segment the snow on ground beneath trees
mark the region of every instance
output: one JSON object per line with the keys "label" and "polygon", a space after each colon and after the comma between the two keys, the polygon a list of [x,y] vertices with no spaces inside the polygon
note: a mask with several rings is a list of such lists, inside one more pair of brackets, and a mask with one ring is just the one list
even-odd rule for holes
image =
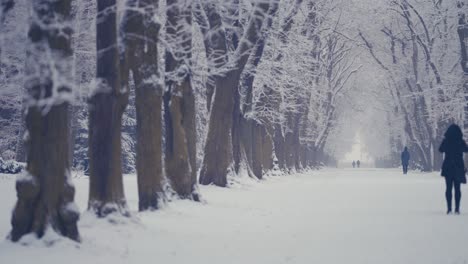
{"label": "snow on ground beneath trees", "polygon": [[[78,244],[49,233],[43,241],[34,240],[33,236],[23,238],[22,243],[14,244],[6,240],[0,241],[0,263],[94,263],[184,263],[308,263],[373,263],[424,263],[451,264],[468,262],[468,195],[462,198],[462,215],[445,215],[444,180],[436,173],[426,174],[413,172],[405,176],[398,170],[360,169],[325,169],[305,174],[272,177],[260,182],[245,179],[230,189],[202,186],[201,191],[206,202],[174,201],[158,212],[135,213],[131,219],[114,218],[111,223],[107,220],[97,219],[87,212],[82,214],[79,226],[83,242]],[[14,178],[10,175],[0,175],[0,236],[6,237],[10,229],[11,210],[15,201]],[[76,202],[82,210],[86,209],[88,180],[85,176],[73,178],[77,189]],[[135,176],[127,174],[124,181],[129,205],[134,211],[137,206],[137,186]],[[468,194],[467,188],[463,185],[463,191]]]}

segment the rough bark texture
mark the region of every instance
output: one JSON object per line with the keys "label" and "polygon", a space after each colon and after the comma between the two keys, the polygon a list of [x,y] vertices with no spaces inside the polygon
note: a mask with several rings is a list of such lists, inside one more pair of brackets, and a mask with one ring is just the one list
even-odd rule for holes
{"label": "rough bark texture", "polygon": [[263,145],[262,147],[263,139],[262,132],[263,128],[261,124],[258,123],[253,120],[251,120],[252,126],[252,141],[253,141],[251,146],[252,148],[252,169],[254,173],[254,174],[258,179],[262,179],[263,173],[263,164],[262,160],[263,152]]}
{"label": "rough bark texture", "polygon": [[163,177],[162,172],[162,130],[161,132],[162,123],[161,112],[162,98],[153,87],[142,87],[136,90],[137,122],[137,170],[139,201],[139,210],[157,209],[159,206],[158,202],[162,196],[163,191],[162,182]]}
{"label": "rough bark texture", "polygon": [[[198,200],[198,195],[195,193],[196,189],[196,144],[195,113],[195,100],[190,81],[186,80],[180,85],[175,85],[171,87],[170,92],[166,93],[164,98],[165,110],[166,136],[166,144],[165,161],[166,173],[171,182],[172,186],[181,198],[185,198]],[[181,92],[182,96],[176,94]]]}
{"label": "rough bark texture", "polygon": [[268,130],[264,127],[262,127],[262,167],[264,174],[268,171],[273,169],[274,164],[273,163],[273,153],[274,149],[273,146],[273,142],[271,136],[268,132]]}
{"label": "rough bark texture", "polygon": [[18,138],[16,146],[16,161],[21,162],[26,162],[26,158],[27,152],[24,140],[24,136],[26,131],[26,128],[24,124],[25,122],[25,115],[23,110],[21,113],[21,123],[18,135]]}
{"label": "rough bark texture", "polygon": [[[137,143],[136,150],[136,164],[139,200],[139,211],[158,209],[163,190],[162,183],[163,178],[162,169],[162,88],[157,84],[160,78],[158,68],[158,51],[157,46],[160,27],[153,19],[158,4],[158,0],[134,0],[127,2],[128,7],[123,20],[124,39],[126,46],[124,60],[122,64],[123,81],[128,81],[131,70],[136,91],[136,117],[137,121],[136,138]],[[145,9],[144,13],[140,11],[141,7]],[[129,83],[124,84],[129,87]]]}
{"label": "rough bark texture", "polygon": [[124,194],[123,186],[121,156],[121,124],[122,116],[128,101],[128,92],[121,89],[119,53],[117,42],[116,11],[116,0],[97,0],[98,13],[97,22],[97,49],[98,53],[97,70],[97,78],[101,83],[89,101],[89,142],[90,176],[89,209],[95,212],[98,216],[103,217],[114,212],[118,212],[124,215],[129,215]]}
{"label": "rough bark texture", "polygon": [[[265,170],[269,170],[263,167],[263,155],[271,157],[271,153],[263,153],[269,149],[263,149],[263,134],[265,130],[264,124],[248,117],[252,110],[253,100],[253,86],[255,75],[255,70],[261,61],[266,43],[267,33],[271,27],[273,22],[273,18],[278,10],[279,1],[273,1],[268,11],[268,15],[264,22],[265,25],[259,33],[260,36],[256,43],[254,50],[252,51],[246,66],[248,70],[241,74],[241,79],[239,87],[239,91],[235,94],[235,101],[233,135],[233,152],[236,172],[238,172],[241,163],[244,162],[248,166],[248,170],[252,177],[261,179]],[[243,97],[242,103],[240,103],[241,93]]]}
{"label": "rough bark texture", "polygon": [[278,165],[281,170],[285,170],[286,168],[286,158],[285,143],[285,139],[280,125],[276,125],[274,131],[274,149],[276,157],[278,161]]}
{"label": "rough bark texture", "polygon": [[191,58],[192,38],[190,31],[192,22],[191,13],[192,5],[191,1],[185,0],[167,0],[168,9],[167,14],[168,18],[166,28],[168,36],[176,42],[166,54],[166,91],[164,97],[164,109],[165,113],[164,118],[166,131],[165,162],[166,174],[170,181],[173,188],[181,198],[187,199],[200,200],[196,191],[196,141],[195,98],[191,82],[190,63]]}
{"label": "rough bark texture", "polygon": [[200,183],[206,185],[213,183],[218,186],[225,187],[227,183],[227,175],[232,172],[233,159],[231,131],[233,122],[232,114],[234,109],[234,93],[238,82],[239,76],[236,71],[231,71],[225,76],[216,80],[216,84],[217,90],[214,95],[208,130],[207,141],[205,146],[204,159],[200,175]]}
{"label": "rough bark texture", "polygon": [[[253,44],[257,42],[268,10],[270,6],[270,2],[259,2],[254,6],[254,10],[248,23],[245,30],[244,35],[235,52],[237,58],[234,69],[230,70],[222,77],[216,77],[215,86],[215,91],[213,100],[205,149],[205,154],[200,175],[200,183],[205,185],[213,183],[213,184],[224,187],[227,183],[227,175],[234,170],[233,166],[233,144],[232,137],[234,120],[233,116],[236,116],[237,107],[236,98],[240,81],[241,74],[249,58]],[[210,28],[218,31],[222,24],[214,6],[207,5],[205,7],[209,21]],[[216,42],[217,45],[222,44],[217,51],[224,54],[218,58],[224,58],[227,53],[228,47],[224,39],[222,42]],[[216,34],[221,38],[225,39],[225,32]]]}
{"label": "rough bark texture", "polygon": [[[71,92],[70,82],[60,83],[54,83],[53,71],[66,80],[71,81],[67,71],[67,62],[71,60],[72,53],[71,44],[71,29],[66,25],[60,32],[50,25],[53,22],[66,24],[70,18],[71,0],[61,0],[56,2],[46,1],[33,1],[32,6],[33,18],[30,27],[28,48],[25,86],[28,93],[28,108],[26,119],[28,153],[27,158],[27,171],[24,176],[17,181],[16,186],[18,200],[15,206],[11,222],[13,227],[10,235],[11,241],[18,241],[24,234],[35,233],[40,239],[49,228],[62,235],[77,241],[80,239],[77,227],[79,213],[75,208],[73,202],[75,191],[70,178],[70,136],[68,104],[57,97]],[[54,102],[42,106],[41,103],[50,101]],[[39,79],[37,68],[42,70]],[[50,20],[58,17],[58,21]],[[50,53],[55,55],[49,59]]]}
{"label": "rough bark texture", "polygon": [[18,241],[23,235],[34,232],[40,238],[50,226],[57,233],[75,240],[79,240],[77,224],[79,213],[70,206],[73,202],[75,191],[73,186],[69,181],[70,174],[69,167],[69,141],[68,116],[67,109],[68,105],[64,103],[54,107],[44,116],[40,108],[29,108],[26,120],[30,137],[28,140],[29,150],[27,164],[27,172],[30,176],[17,181],[16,186],[18,200],[13,212],[11,237],[12,241]]}

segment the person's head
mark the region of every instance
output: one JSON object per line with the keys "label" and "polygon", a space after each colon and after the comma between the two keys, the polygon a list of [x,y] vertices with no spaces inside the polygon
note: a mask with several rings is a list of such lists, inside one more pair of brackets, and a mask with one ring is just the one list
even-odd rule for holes
{"label": "person's head", "polygon": [[458,125],[454,124],[453,124],[451,125],[450,125],[444,135],[445,139],[450,140],[459,140],[463,138],[463,134],[460,127]]}
{"label": "person's head", "polygon": [[404,151],[408,151],[408,149],[405,145],[404,150]]}

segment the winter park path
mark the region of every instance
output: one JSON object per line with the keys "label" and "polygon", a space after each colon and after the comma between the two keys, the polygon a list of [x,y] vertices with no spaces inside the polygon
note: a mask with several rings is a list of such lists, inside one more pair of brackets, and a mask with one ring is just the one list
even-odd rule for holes
{"label": "winter park path", "polygon": [[[468,263],[468,191],[462,199],[462,215],[444,215],[444,183],[437,173],[428,174],[414,173],[404,176],[397,170],[361,169],[327,169],[310,173],[271,178],[258,183],[250,180],[243,180],[232,188],[201,187],[206,204],[181,201],[172,202],[164,209],[156,212],[138,213],[131,219],[113,219],[114,225],[107,220],[98,220],[84,212],[79,224],[83,242],[79,244],[51,235],[45,241],[54,242],[53,247],[46,247],[43,241],[36,241],[30,237],[23,238],[23,246],[4,241],[0,242],[0,263],[92,263],[196,263],[266,263],[332,263],[361,264],[404,263],[439,264]],[[10,212],[15,200],[14,179],[10,176],[0,175],[0,236],[5,237],[10,229]],[[86,208],[88,182],[86,177],[74,178],[77,189],[76,201],[81,209]],[[125,176],[125,187],[129,205],[132,209],[137,208],[136,180],[134,176]]]}

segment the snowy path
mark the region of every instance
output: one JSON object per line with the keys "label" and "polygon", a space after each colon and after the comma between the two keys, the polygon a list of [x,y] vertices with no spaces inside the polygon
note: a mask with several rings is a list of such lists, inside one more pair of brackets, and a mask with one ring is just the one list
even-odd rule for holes
{"label": "snowy path", "polygon": [[[444,215],[443,181],[436,173],[430,174],[413,173],[406,176],[401,175],[399,170],[353,169],[328,169],[305,175],[298,175],[273,178],[257,183],[246,180],[244,185],[228,189],[212,187],[201,187],[207,205],[178,200],[159,212],[137,214],[134,220],[117,219],[118,224],[110,224],[105,220],[97,220],[89,215],[83,214],[79,225],[84,242],[79,245],[63,240],[47,249],[42,242],[33,241],[28,248],[5,241],[0,242],[0,263],[58,263],[150,263],[208,263],[269,263],[332,263],[361,264],[404,263],[439,264],[468,263],[468,189],[463,185],[462,216]],[[14,180],[4,175],[0,175],[0,236],[5,237],[9,229],[10,212],[15,199]],[[126,192],[131,208],[137,208],[136,183],[134,176],[125,176]],[[79,178],[74,180],[77,187],[77,201],[81,209],[85,208],[87,195],[87,178]]]}

